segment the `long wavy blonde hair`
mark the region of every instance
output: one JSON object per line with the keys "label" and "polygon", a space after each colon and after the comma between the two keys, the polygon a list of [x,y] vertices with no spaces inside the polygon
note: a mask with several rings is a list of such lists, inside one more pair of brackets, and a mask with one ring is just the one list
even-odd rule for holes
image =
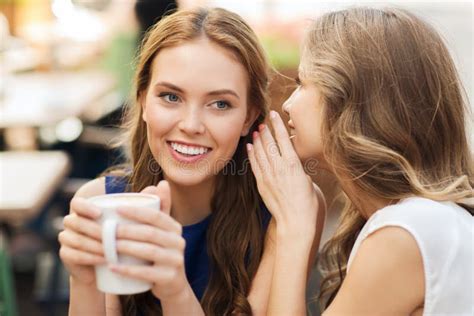
{"label": "long wavy blonde hair", "polygon": [[[396,201],[414,195],[441,201],[452,201],[461,204],[473,199],[473,165],[472,154],[469,149],[466,130],[468,106],[455,66],[442,39],[433,28],[409,12],[398,9],[353,8],[326,14],[319,18],[310,29],[305,40],[302,69],[304,76],[319,88],[323,97],[324,108],[322,132],[324,156],[347,192],[358,192],[359,196],[350,194],[340,219],[340,223],[333,237],[324,247],[320,263],[324,275],[319,298],[322,306],[327,306],[335,296],[346,274],[346,264],[356,238],[366,221],[360,206],[363,199],[369,198],[390,201]],[[468,211],[473,215],[472,205],[463,204]]]}
{"label": "long wavy blonde hair", "polygon": [[[256,108],[260,113],[247,136],[241,138],[236,151],[231,160],[218,175],[216,187],[211,203],[212,215],[207,234],[207,245],[211,266],[210,280],[201,302],[206,315],[245,314],[251,314],[251,310],[247,297],[251,283],[259,264],[263,249],[263,240],[264,234],[260,208],[261,202],[252,172],[241,172],[248,169],[248,160],[245,144],[251,142],[251,135],[264,120],[268,111],[268,96],[269,70],[263,50],[256,36],[249,26],[238,15],[222,9],[197,9],[178,11],[164,18],[149,31],[143,42],[137,63],[133,101],[129,106],[125,128],[128,132],[125,144],[129,152],[129,181],[128,190],[138,192],[150,185],[156,185],[163,177],[160,167],[155,160],[147,143],[146,123],[142,120],[142,108],[139,103],[141,97],[148,87],[151,75],[151,67],[154,57],[164,48],[179,45],[188,41],[204,36],[214,43],[232,52],[246,70],[248,77],[248,106]],[[139,310],[148,314],[162,314],[151,292],[143,294],[121,297],[123,315],[135,315]]]}

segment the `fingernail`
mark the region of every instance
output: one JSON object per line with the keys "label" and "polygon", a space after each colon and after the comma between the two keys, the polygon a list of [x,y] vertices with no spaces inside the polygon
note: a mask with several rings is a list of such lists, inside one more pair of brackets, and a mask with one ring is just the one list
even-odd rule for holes
{"label": "fingernail", "polygon": [[272,110],[271,112],[270,110],[270,116],[272,119],[276,118],[277,114],[276,112]]}
{"label": "fingernail", "polygon": [[265,126],[264,124],[260,124],[258,128],[260,132],[264,130]]}
{"label": "fingernail", "polygon": [[252,149],[252,145],[249,143],[247,143],[246,148],[247,146],[247,151],[251,151]]}
{"label": "fingernail", "polygon": [[253,137],[254,139],[258,138],[259,134],[257,131],[254,131],[253,133]]}

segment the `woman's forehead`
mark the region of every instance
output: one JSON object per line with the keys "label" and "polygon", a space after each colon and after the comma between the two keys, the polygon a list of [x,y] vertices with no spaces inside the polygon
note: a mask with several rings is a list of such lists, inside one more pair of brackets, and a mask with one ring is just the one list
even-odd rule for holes
{"label": "woman's forehead", "polygon": [[225,89],[231,86],[235,89],[246,89],[248,77],[246,70],[232,52],[208,40],[198,40],[186,42],[175,46],[162,49],[155,57],[152,64],[152,81],[168,79],[184,85],[196,85],[213,87],[213,89]]}

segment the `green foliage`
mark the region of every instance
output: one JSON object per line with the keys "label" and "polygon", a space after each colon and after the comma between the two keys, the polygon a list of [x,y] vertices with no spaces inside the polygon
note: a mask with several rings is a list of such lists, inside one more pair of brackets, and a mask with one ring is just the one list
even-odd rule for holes
{"label": "green foliage", "polygon": [[271,63],[276,69],[280,70],[282,69],[297,68],[299,63],[299,48],[298,44],[285,38],[281,35],[267,35],[261,37],[262,44],[268,56]]}
{"label": "green foliage", "polygon": [[132,84],[132,79],[134,71],[134,60],[138,43],[137,35],[133,32],[128,33],[118,33],[112,40],[109,47],[105,50],[101,65],[103,68],[115,74],[118,80],[118,88],[120,92],[124,97],[128,96],[130,88]]}

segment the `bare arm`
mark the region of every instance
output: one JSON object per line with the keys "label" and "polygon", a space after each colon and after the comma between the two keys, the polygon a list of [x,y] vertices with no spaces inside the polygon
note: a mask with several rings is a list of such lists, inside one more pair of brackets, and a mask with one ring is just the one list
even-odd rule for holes
{"label": "bare arm", "polygon": [[275,256],[275,252],[276,224],[274,219],[272,218],[269,224],[265,237],[264,252],[256,274],[253,280],[248,298],[249,302],[251,306],[253,315],[258,316],[263,315],[267,315],[267,309],[270,293],[272,281]]}
{"label": "bare arm", "polygon": [[88,284],[84,284],[79,282],[71,277],[70,280],[70,291],[69,316],[80,315],[105,315],[105,301],[104,294],[98,291],[94,283],[92,286]]}
{"label": "bare arm", "polygon": [[120,302],[117,295],[105,294],[97,290],[95,283],[91,286],[85,285],[78,282],[72,278],[70,278],[70,296],[69,315],[95,315],[118,316],[122,316]]}
{"label": "bare arm", "polygon": [[121,304],[119,299],[117,295],[110,294],[106,294],[105,297],[105,305],[106,315],[109,316],[120,316],[122,315],[121,310]]}
{"label": "bare arm", "polygon": [[305,294],[308,277],[314,264],[319,246],[325,218],[326,207],[324,198],[318,188],[318,201],[319,209],[317,213],[317,219],[314,231],[296,230],[286,229],[283,224],[283,229],[277,229],[276,251],[268,315],[306,315],[306,305]]}
{"label": "bare arm", "polygon": [[327,316],[348,314],[355,315],[410,315],[416,310],[422,308],[424,300],[424,274],[422,258],[417,243],[409,232],[399,227],[386,227],[375,232],[363,241],[340,289],[335,298],[323,315]]}
{"label": "bare arm", "polygon": [[189,285],[187,288],[175,296],[166,300],[161,301],[163,311],[163,315],[195,315],[204,316],[204,312],[197,298]]}

